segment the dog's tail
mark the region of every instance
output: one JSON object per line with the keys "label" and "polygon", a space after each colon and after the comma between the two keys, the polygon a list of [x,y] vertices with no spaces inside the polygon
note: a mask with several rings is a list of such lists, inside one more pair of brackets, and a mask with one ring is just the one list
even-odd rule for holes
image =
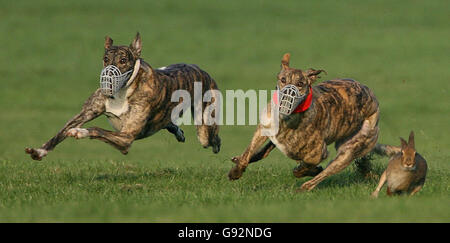
{"label": "dog's tail", "polygon": [[390,157],[396,154],[401,152],[401,148],[397,146],[388,145],[382,144],[376,144],[375,148],[371,151],[377,154],[382,156],[386,156]]}

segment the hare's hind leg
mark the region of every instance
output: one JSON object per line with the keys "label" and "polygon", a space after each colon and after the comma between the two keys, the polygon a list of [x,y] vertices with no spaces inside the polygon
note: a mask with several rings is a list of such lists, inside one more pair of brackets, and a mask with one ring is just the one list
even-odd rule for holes
{"label": "hare's hind leg", "polygon": [[414,195],[419,191],[422,189],[423,185],[419,185],[415,187],[411,192],[409,196],[413,196]]}
{"label": "hare's hind leg", "polygon": [[409,195],[409,196],[413,196],[414,195],[421,190],[424,184],[425,180],[424,179],[420,181],[419,182],[419,183],[414,186],[411,191]]}
{"label": "hare's hind leg", "polygon": [[373,149],[376,144],[378,136],[379,131],[378,124],[379,113],[378,111],[367,118],[363,123],[360,130],[354,135],[341,144],[339,145],[336,158],[330,162],[326,168],[316,176],[312,179],[306,182],[300,187],[300,191],[309,191],[313,189],[322,181],[329,176],[333,175],[341,171],[347,167],[354,159],[359,158],[364,156]]}
{"label": "hare's hind leg", "polygon": [[395,194],[389,189],[391,188],[387,187],[386,193],[388,196],[392,196]]}

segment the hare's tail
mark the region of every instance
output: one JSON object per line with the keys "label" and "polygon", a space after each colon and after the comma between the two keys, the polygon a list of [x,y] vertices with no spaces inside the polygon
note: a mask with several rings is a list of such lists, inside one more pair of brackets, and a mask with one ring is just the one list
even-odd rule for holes
{"label": "hare's tail", "polygon": [[382,144],[376,144],[375,148],[371,151],[377,154],[382,156],[386,156],[390,157],[396,154],[401,152],[401,148],[397,146],[388,145]]}

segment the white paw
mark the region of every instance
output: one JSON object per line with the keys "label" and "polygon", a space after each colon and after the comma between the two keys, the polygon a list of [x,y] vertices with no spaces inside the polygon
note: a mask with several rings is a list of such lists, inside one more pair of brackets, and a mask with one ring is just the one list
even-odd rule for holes
{"label": "white paw", "polygon": [[67,136],[76,138],[77,139],[85,138],[88,137],[89,133],[90,132],[86,129],[82,128],[73,128],[69,130],[68,130],[66,134]]}
{"label": "white paw", "polygon": [[43,157],[47,155],[48,151],[44,149],[36,149],[36,150],[40,157]]}
{"label": "white paw", "polygon": [[44,149],[42,149],[26,148],[25,151],[26,153],[31,155],[32,159],[36,160],[40,160],[47,155],[48,151]]}

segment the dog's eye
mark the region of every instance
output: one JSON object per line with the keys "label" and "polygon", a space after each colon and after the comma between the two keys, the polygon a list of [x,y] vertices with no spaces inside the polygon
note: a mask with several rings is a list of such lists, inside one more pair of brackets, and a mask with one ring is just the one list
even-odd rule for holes
{"label": "dog's eye", "polygon": [[105,63],[109,61],[108,57],[104,57],[103,60]]}
{"label": "dog's eye", "polygon": [[282,77],[281,80],[282,83],[285,83],[286,81],[285,77]]}
{"label": "dog's eye", "polygon": [[127,61],[127,59],[126,58],[122,58],[120,61],[121,64],[125,64]]}

